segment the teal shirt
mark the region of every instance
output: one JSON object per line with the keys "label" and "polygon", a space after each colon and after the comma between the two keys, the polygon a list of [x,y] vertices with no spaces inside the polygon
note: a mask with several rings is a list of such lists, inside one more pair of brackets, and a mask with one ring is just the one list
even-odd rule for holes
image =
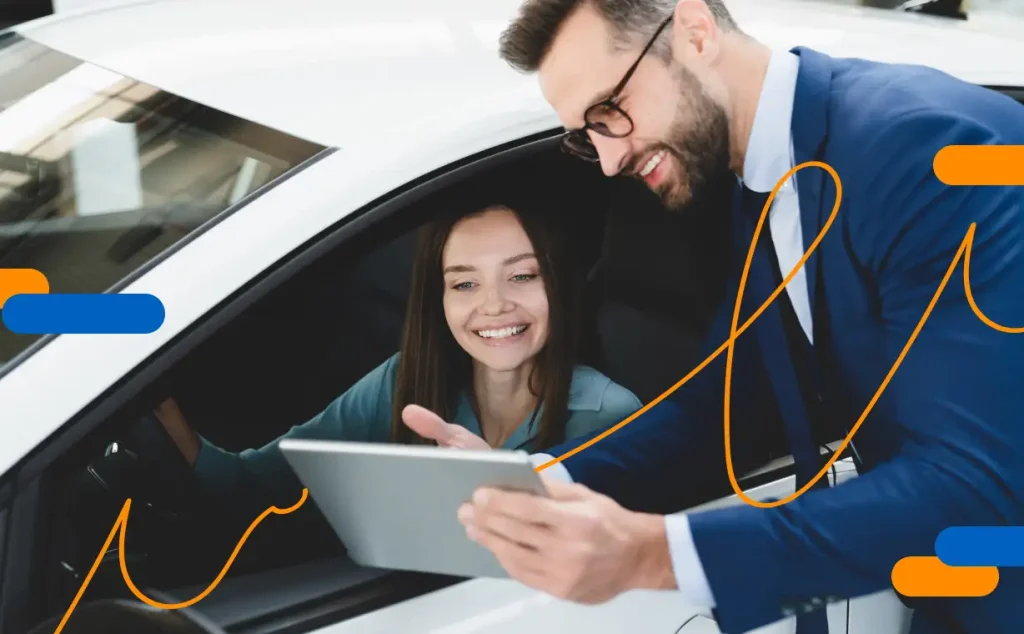
{"label": "teal shirt", "polygon": [[[279,438],[340,440],[384,443],[390,440],[391,410],[398,363],[397,353],[362,378],[311,420],[293,427],[284,435],[260,448],[234,453],[223,450],[202,438],[194,470],[205,492],[217,497],[230,498],[259,496],[259,500],[248,500],[264,508],[270,504],[289,506],[298,500],[302,487],[278,447]],[[586,366],[577,366],[574,371],[568,402],[569,415],[565,431],[567,440],[615,425],[643,406],[634,394],[596,370]],[[467,396],[463,391],[452,423],[459,424],[480,437],[481,429]],[[521,448],[536,451],[545,448],[528,446],[529,431],[526,419],[502,446],[507,449]]]}

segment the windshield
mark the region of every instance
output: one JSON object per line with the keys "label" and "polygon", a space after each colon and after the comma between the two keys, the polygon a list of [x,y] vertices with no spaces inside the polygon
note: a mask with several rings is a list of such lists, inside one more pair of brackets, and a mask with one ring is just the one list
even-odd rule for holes
{"label": "windshield", "polygon": [[[218,215],[237,208],[243,199],[325,148],[199,104],[63,54],[14,33],[0,34],[0,268],[33,268],[45,274],[52,293],[93,293],[106,291]],[[39,337],[15,334],[5,329],[0,319],[0,367]]]}

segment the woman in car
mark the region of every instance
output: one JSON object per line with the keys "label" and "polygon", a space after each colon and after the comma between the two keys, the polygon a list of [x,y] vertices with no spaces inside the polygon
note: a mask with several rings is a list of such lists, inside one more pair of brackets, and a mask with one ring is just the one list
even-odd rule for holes
{"label": "woman in car", "polygon": [[[552,202],[508,192],[504,197],[479,193],[422,229],[415,257],[401,350],[366,375],[309,421],[294,427],[281,437],[405,443],[426,443],[402,421],[402,410],[409,404],[421,406],[481,437],[490,447],[539,451],[571,438],[615,425],[642,406],[634,394],[594,369],[576,363],[579,295],[573,263],[556,236],[556,210],[546,208]],[[234,453],[214,446],[191,429],[172,398],[159,405],[156,415],[193,468],[203,492],[226,497],[258,491],[263,502],[290,505],[298,499],[301,486],[274,440],[261,448]]]}

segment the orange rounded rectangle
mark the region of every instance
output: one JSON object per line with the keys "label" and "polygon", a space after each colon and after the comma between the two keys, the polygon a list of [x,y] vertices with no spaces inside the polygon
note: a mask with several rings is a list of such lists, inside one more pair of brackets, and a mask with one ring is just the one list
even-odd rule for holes
{"label": "orange rounded rectangle", "polygon": [[0,308],[2,308],[7,299],[18,294],[49,294],[49,286],[48,281],[44,274],[37,270],[25,268],[0,268]]}
{"label": "orange rounded rectangle", "polygon": [[950,145],[941,149],[935,156],[933,162],[933,170],[939,180],[948,185],[957,186],[974,186],[978,185],[1001,186],[1024,185],[1024,145]]}
{"label": "orange rounded rectangle", "polygon": [[997,567],[983,567],[951,566],[945,564],[936,557],[904,557],[893,567],[891,578],[893,586],[900,594],[910,597],[981,597],[990,594],[998,586],[999,574]]}

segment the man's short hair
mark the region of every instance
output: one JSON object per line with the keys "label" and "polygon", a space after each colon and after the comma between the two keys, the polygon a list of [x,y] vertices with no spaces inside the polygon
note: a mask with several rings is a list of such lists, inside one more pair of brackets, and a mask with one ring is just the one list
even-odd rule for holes
{"label": "man's short hair", "polygon": [[[636,44],[638,40],[650,37],[661,22],[669,17],[675,8],[678,0],[525,0],[513,22],[505,29],[500,38],[499,52],[501,57],[514,68],[526,72],[535,72],[549,51],[556,36],[567,19],[583,6],[590,5],[609,22],[616,45],[627,47]],[[723,0],[704,0],[720,28],[731,31],[738,29]],[[668,47],[655,45],[651,51],[663,58],[668,54]]]}

